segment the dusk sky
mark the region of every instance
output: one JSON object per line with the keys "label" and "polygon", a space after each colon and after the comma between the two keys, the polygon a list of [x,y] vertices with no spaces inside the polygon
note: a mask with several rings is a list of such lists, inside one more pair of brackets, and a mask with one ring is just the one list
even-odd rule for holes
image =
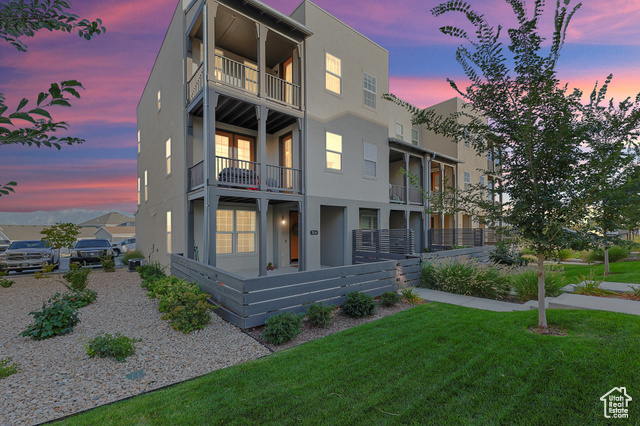
{"label": "dusk sky", "polygon": [[[101,18],[108,32],[90,41],[82,40],[76,35],[40,31],[33,39],[22,39],[29,47],[28,53],[21,53],[7,45],[0,46],[0,91],[6,95],[10,110],[15,109],[20,98],[26,97],[34,102],[39,91],[46,91],[52,82],[75,79],[83,83],[82,99],[73,101],[73,107],[51,109],[54,120],[66,120],[70,125],[69,135],[87,139],[83,145],[65,146],[60,150],[17,146],[0,148],[0,185],[12,180],[19,182],[15,194],[0,197],[0,211],[12,212],[77,208],[136,211],[136,148],[137,140],[136,107],[178,0],[119,0],[85,1],[74,0],[71,12],[89,19]],[[447,76],[464,83],[462,70],[454,58],[458,41],[439,33],[439,26],[456,24],[453,14],[434,19],[428,11],[440,2],[433,0],[316,0],[315,3],[388,50],[390,54],[390,92],[418,106],[425,107],[456,96],[446,81]],[[615,75],[608,94],[618,100],[640,93],[640,0],[583,0],[584,4],[572,21],[559,64],[559,75],[562,81],[590,93],[596,80],[602,82],[610,72]],[[512,15],[504,0],[470,0],[494,24],[509,24]],[[294,10],[301,0],[262,0],[287,15]],[[548,13],[555,5],[555,1],[548,0]],[[549,23],[544,34],[550,34],[551,27]],[[552,16],[547,13],[547,21],[551,23]]]}

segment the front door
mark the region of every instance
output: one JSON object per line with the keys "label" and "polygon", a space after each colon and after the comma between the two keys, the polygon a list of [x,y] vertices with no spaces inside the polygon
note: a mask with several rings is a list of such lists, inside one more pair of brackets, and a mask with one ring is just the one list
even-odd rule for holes
{"label": "front door", "polygon": [[290,226],[290,262],[294,263],[298,262],[299,255],[299,251],[298,226],[298,211],[290,211],[290,218],[289,222]]}

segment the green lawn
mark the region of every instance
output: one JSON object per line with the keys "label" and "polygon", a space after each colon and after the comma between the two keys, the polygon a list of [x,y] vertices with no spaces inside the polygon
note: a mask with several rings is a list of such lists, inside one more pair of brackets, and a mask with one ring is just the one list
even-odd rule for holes
{"label": "green lawn", "polygon": [[604,421],[601,396],[614,387],[626,386],[633,401],[630,405],[630,421],[636,425],[640,418],[640,317],[596,311],[548,310],[549,324],[565,327],[569,334],[563,337],[535,335],[526,329],[537,324],[537,311],[497,313],[443,304],[429,303],[374,322],[357,327],[242,365],[214,372],[203,377],[68,418],[63,424],[168,424],[375,424],[550,424],[600,424]]}
{"label": "green lawn", "polygon": [[[611,274],[606,277],[605,281],[628,283],[640,283],[640,261],[635,261],[631,262],[620,262],[610,263],[610,268]],[[566,277],[570,283],[576,283],[580,281],[579,276],[581,274],[587,276],[592,268],[595,271],[596,277],[603,278],[604,264],[590,265],[568,265],[563,265]]]}

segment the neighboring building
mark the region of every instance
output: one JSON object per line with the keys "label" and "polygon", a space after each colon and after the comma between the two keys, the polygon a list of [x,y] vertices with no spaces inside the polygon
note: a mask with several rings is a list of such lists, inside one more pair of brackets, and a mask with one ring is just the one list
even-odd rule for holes
{"label": "neighboring building", "polygon": [[134,220],[129,217],[117,212],[111,212],[89,220],[79,224],[78,225],[82,227],[96,227],[94,228],[117,226],[134,226]]}
{"label": "neighboring building", "polygon": [[388,52],[311,2],[304,0],[289,17],[256,0],[180,0],[138,106],[138,210],[136,215],[137,247],[165,265],[169,263],[168,253],[179,253],[228,271],[253,270],[264,276],[269,261],[278,268],[293,267],[304,270],[351,264],[353,229],[413,228],[417,253],[427,245],[429,228],[462,226],[463,218],[425,217],[425,201],[398,170],[404,167],[420,177],[423,186],[438,191],[442,186],[439,175],[458,186],[461,174],[487,161],[450,142],[441,143],[413,124],[409,112],[380,98],[389,91]]}
{"label": "neighboring building", "polygon": [[135,226],[105,226],[101,227],[96,231],[93,234],[96,239],[106,239],[111,242],[116,242],[125,239],[135,237]]}

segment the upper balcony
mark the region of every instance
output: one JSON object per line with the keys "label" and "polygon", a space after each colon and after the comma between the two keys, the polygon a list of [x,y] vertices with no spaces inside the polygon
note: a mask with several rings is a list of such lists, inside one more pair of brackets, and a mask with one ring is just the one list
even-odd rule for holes
{"label": "upper balcony", "polygon": [[[391,149],[389,153],[389,199],[391,203],[400,204],[404,204],[423,205],[424,202],[421,191],[424,186],[423,168],[421,158],[404,152]],[[419,188],[412,185],[409,176],[402,172],[402,170],[407,170],[418,180]]]}
{"label": "upper balcony", "polygon": [[[197,19],[188,38],[187,60],[186,99],[187,105],[198,99],[207,80],[215,83],[229,95],[236,93],[268,99],[282,106],[298,110],[302,109],[302,68],[300,60],[302,43],[286,36],[228,8],[220,5],[213,20],[215,39],[204,43],[202,17]],[[208,43],[208,70],[204,68],[205,56],[205,47]]]}

